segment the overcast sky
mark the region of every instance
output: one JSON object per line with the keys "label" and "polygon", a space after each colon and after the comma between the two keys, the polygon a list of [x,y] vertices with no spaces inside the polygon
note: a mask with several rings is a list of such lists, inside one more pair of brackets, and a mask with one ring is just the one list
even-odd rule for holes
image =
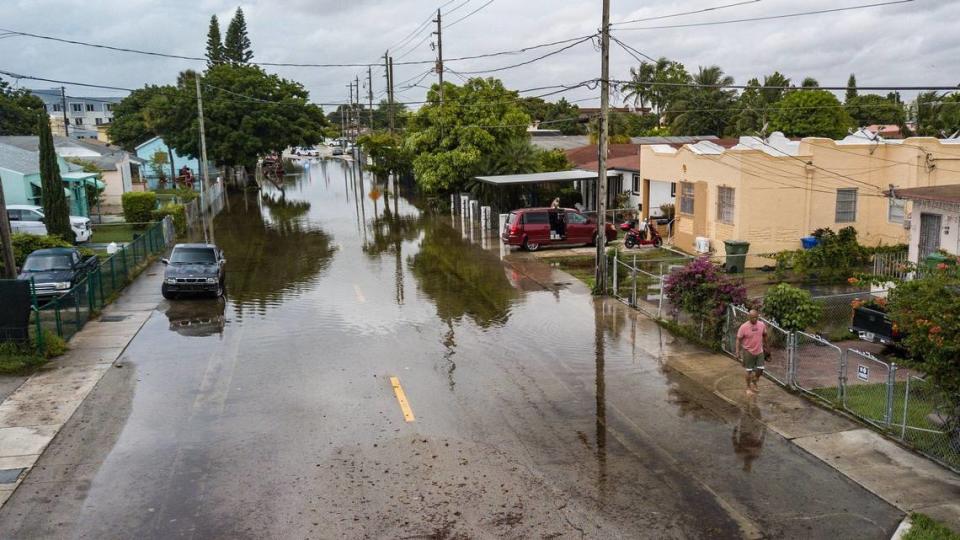
{"label": "overcast sky", "polygon": [[[180,55],[203,56],[209,15],[217,14],[224,29],[238,4],[245,12],[256,61],[315,63],[378,63],[387,47],[394,48],[447,0],[258,0],[242,2],[223,0],[0,0],[0,28]],[[699,66],[719,65],[739,83],[779,70],[796,83],[810,75],[824,85],[843,85],[852,71],[861,85],[955,85],[960,83],[960,47],[955,26],[960,19],[960,0],[916,0],[911,3],[797,18],[689,28],[615,31],[615,36],[651,57],[663,56],[683,62],[691,72]],[[601,0],[494,0],[478,12],[444,30],[443,53],[448,58],[508,50],[590,34],[600,26]],[[23,37],[0,37],[0,69],[47,78],[126,87],[173,83],[178,71],[203,63],[107,51]],[[576,82],[599,77],[599,53],[589,41],[542,61],[494,74],[515,90]],[[707,22],[876,3],[885,0],[765,0],[707,13],[633,24],[643,26]],[[348,82],[356,75],[365,80],[365,68],[266,68],[305,85],[315,103],[345,102]],[[611,0],[612,22],[652,17],[733,3],[737,0]],[[516,55],[447,63],[448,68],[461,72],[496,68],[539,56],[561,46]],[[394,53],[395,63],[435,58],[425,31]],[[453,22],[485,4],[489,0],[455,0],[444,6],[444,23]],[[611,77],[625,79],[636,61],[615,44],[611,54]],[[395,81],[399,84],[425,71],[429,65],[395,65]],[[595,104],[597,92],[581,88],[563,95],[586,106]],[[398,94],[397,100],[418,101],[426,91],[415,87]],[[114,95],[118,93],[68,87],[71,95]],[[384,90],[383,69],[373,69],[375,96]],[[22,80],[21,86],[44,88],[52,85]],[[424,85],[437,80],[433,74],[422,81]],[[449,81],[460,82],[456,75],[446,74]]]}

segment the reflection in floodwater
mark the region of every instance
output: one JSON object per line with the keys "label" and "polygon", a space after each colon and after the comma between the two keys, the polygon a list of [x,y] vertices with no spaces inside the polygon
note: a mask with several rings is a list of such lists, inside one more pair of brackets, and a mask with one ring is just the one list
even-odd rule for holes
{"label": "reflection in floodwater", "polygon": [[448,323],[466,316],[482,327],[505,324],[509,317],[511,304],[518,296],[518,292],[504,276],[500,261],[462,239],[457,231],[438,218],[426,218],[422,225],[423,235],[418,251],[410,260],[410,266],[420,288],[434,303],[440,319]]}
{"label": "reflection in floodwater", "polygon": [[743,471],[751,472],[752,463],[760,456],[766,433],[766,427],[761,418],[761,413],[757,403],[756,395],[748,397],[748,402],[740,411],[739,423],[734,427],[731,438],[735,454],[743,461]]}
{"label": "reflection in floodwater", "polygon": [[[264,313],[267,307],[280,305],[285,298],[298,295],[307,290],[309,283],[328,267],[335,251],[330,236],[305,219],[310,207],[309,203],[287,199],[283,196],[246,194],[234,196],[229,210],[218,215],[215,220],[217,244],[224,250],[227,261],[227,284],[230,299],[239,318],[251,308],[255,313]],[[261,209],[260,202],[266,211]]]}
{"label": "reflection in floodwater", "polygon": [[225,318],[224,314],[226,302],[223,297],[215,299],[195,299],[171,301],[165,312],[168,321],[170,330],[186,337],[205,337],[215,335],[222,335],[225,327]]}

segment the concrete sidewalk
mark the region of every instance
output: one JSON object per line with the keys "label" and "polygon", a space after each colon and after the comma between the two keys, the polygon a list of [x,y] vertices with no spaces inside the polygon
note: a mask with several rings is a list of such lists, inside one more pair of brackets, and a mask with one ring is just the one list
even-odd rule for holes
{"label": "concrete sidewalk", "polygon": [[743,371],[739,363],[724,355],[711,353],[670,354],[664,360],[666,365],[711,390],[716,395],[746,411],[753,407],[754,414],[769,428],[816,457],[887,502],[906,513],[921,512],[946,523],[955,530],[960,530],[960,477],[935,463],[897,444],[878,433],[786,390],[767,379],[761,380],[759,393],[754,397],[747,395]]}
{"label": "concrete sidewalk", "polygon": [[119,359],[127,345],[134,337],[161,301],[162,265],[155,263],[144,271],[121,295],[115,302],[105,308],[98,320],[88,322],[69,342],[69,352],[53,360],[27,379],[5,398],[0,406],[0,507],[4,504],[32,467],[45,449],[104,375]]}

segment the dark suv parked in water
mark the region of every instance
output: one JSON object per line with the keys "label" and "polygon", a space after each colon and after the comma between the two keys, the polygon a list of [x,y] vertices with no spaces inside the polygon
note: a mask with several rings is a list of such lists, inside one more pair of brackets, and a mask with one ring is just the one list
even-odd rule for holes
{"label": "dark suv parked in water", "polygon": [[222,296],[225,289],[225,265],[226,261],[221,250],[213,244],[177,244],[174,248],[169,259],[161,260],[167,267],[164,273],[164,279],[162,287],[162,293],[165,298],[171,299],[182,293],[203,293],[216,297]]}

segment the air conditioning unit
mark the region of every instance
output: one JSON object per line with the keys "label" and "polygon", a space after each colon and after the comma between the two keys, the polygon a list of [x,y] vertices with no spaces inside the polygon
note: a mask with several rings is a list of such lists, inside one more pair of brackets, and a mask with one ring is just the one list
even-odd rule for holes
{"label": "air conditioning unit", "polygon": [[710,253],[710,239],[706,237],[695,237],[694,248],[697,253]]}

